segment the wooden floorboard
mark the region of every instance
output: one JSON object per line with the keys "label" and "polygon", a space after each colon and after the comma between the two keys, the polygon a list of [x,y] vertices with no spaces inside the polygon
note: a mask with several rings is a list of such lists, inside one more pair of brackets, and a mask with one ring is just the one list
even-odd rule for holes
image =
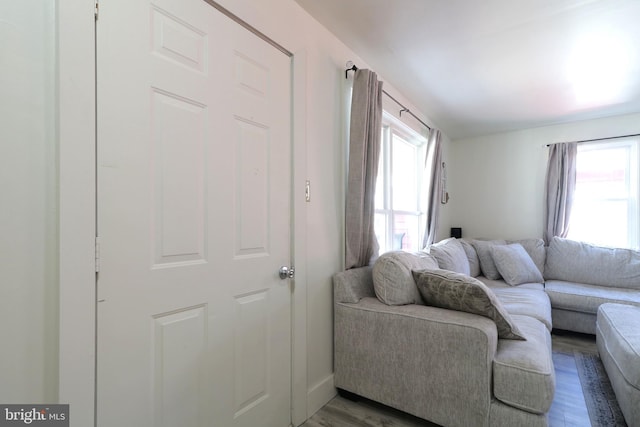
{"label": "wooden floorboard", "polygon": [[[580,427],[591,426],[573,354],[574,351],[598,353],[594,335],[577,334],[561,331],[555,331],[552,335],[552,342],[554,353],[553,357],[556,375],[556,389],[553,403],[549,412],[549,427]],[[436,425],[426,421],[365,399],[354,401],[337,396],[304,423],[301,427],[423,427]]]}

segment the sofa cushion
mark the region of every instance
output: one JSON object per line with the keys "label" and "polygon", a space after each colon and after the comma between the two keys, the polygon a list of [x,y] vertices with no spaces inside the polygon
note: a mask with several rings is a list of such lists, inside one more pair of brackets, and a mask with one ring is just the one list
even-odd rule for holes
{"label": "sofa cushion", "polygon": [[399,251],[385,253],[378,258],[374,264],[372,273],[375,295],[383,302],[389,305],[423,304],[422,299],[414,281],[412,274],[412,270],[423,269],[437,269],[438,265],[437,261],[427,253],[422,252],[414,253]]}
{"label": "sofa cushion", "polygon": [[619,304],[604,304],[599,309],[597,315],[597,322],[599,335],[598,338],[605,341],[607,350],[617,366],[625,380],[636,389],[640,390],[640,329],[638,326],[640,323],[640,307],[636,307]]}
{"label": "sofa cushion", "polygon": [[545,268],[545,278],[551,280],[557,280],[603,286],[629,288],[640,290],[640,252],[627,249],[599,247],[585,243],[554,237],[551,241],[547,251],[547,256]]}
{"label": "sofa cushion", "polygon": [[509,314],[492,291],[478,280],[469,276],[445,270],[421,270],[413,272],[418,289],[423,298],[425,304],[438,307],[476,314],[492,319],[496,325],[499,338],[519,340],[524,338],[518,329],[511,321]]}
{"label": "sofa cushion", "polygon": [[501,277],[493,260],[491,251],[491,247],[495,245],[505,245],[507,241],[501,240],[472,240],[471,243],[477,252],[480,263],[481,270],[483,275],[488,278],[494,280],[500,279]]}
{"label": "sofa cushion", "polygon": [[470,272],[469,275],[473,277],[478,277],[481,273],[480,262],[477,253],[475,249],[469,240],[464,239],[460,239],[460,243],[461,243],[466,253],[470,268]]}
{"label": "sofa cushion", "polygon": [[550,332],[552,328],[552,323],[551,304],[548,296],[543,289],[535,289],[523,287],[508,287],[504,288],[491,288],[509,314],[514,315],[524,315],[535,318],[544,324]]}
{"label": "sofa cushion", "polygon": [[543,239],[537,238],[530,238],[524,239],[511,241],[507,241],[507,244],[512,244],[517,243],[523,246],[525,250],[529,255],[535,264],[538,268],[541,274],[543,274],[546,260],[546,248]]}
{"label": "sofa cushion", "polygon": [[466,252],[460,241],[454,238],[450,238],[437,243],[430,246],[429,252],[438,262],[439,268],[460,273],[467,275],[470,275],[470,267]]}
{"label": "sofa cushion", "polygon": [[537,320],[527,316],[513,315],[512,319],[524,336],[527,341],[499,340],[493,364],[493,389],[495,397],[499,400],[511,406],[519,408],[532,413],[543,414],[548,411],[553,400],[555,387],[555,374],[552,358],[551,337],[549,332],[543,324]]}
{"label": "sofa cushion", "polygon": [[507,284],[514,286],[526,283],[540,283],[544,280],[540,271],[522,245],[518,243],[504,245],[496,245],[491,248],[491,255],[498,271]]}
{"label": "sofa cushion", "polygon": [[[479,276],[476,278],[493,290],[500,288],[515,288],[512,286],[507,284],[504,280],[500,279],[496,280],[489,279],[483,276]],[[517,286],[518,289],[532,289],[544,291],[544,282],[539,283],[527,283]]]}
{"label": "sofa cushion", "polygon": [[640,305],[640,294],[637,290],[621,288],[615,288],[563,281],[555,280],[547,280],[545,283],[545,289],[548,296],[554,309],[559,309],[568,310],[592,314],[596,314],[599,306],[606,302]]}

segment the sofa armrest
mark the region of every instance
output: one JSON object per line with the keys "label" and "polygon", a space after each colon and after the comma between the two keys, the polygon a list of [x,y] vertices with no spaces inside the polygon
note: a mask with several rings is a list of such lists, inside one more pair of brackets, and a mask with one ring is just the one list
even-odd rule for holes
{"label": "sofa armrest", "polygon": [[492,365],[498,341],[495,323],[487,318],[467,313],[421,305],[388,306],[373,298],[363,298],[357,303],[335,303],[335,386],[340,388],[443,425],[487,425],[491,398]]}
{"label": "sofa armrest", "polygon": [[375,297],[375,293],[373,285],[372,270],[374,269],[370,266],[365,267],[356,268],[337,273],[333,276],[334,294],[334,301],[337,303],[343,302],[352,303],[357,303],[361,299],[367,297]]}

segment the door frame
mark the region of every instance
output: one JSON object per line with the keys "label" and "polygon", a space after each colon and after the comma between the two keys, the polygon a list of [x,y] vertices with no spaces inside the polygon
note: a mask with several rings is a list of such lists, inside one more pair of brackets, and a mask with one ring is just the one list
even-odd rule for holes
{"label": "door frame", "polygon": [[95,159],[96,126],[95,117],[95,38],[94,3],[86,0],[57,1],[57,64],[58,104],[57,109],[59,160],[59,322],[58,399],[59,403],[68,403],[73,413],[72,426],[95,425],[95,253],[96,217]]}
{"label": "door frame", "polygon": [[292,385],[291,389],[292,423],[296,427],[308,419],[308,415],[307,348],[307,218],[306,214],[308,202],[306,198],[307,156],[306,124],[307,86],[307,51],[295,51],[291,61],[292,73],[291,103],[292,113],[292,132],[291,136],[292,154],[292,186],[291,203],[293,225],[292,234],[293,238],[292,263],[295,267],[294,291],[291,300],[292,368],[291,377]]}
{"label": "door frame", "polygon": [[[95,391],[96,351],[96,278],[95,274],[96,226],[96,65],[95,8],[94,3],[83,0],[57,1],[57,54],[59,174],[59,320],[58,402],[70,404],[73,414],[72,426],[95,426],[96,395]],[[291,59],[292,75],[292,172],[292,263],[296,268],[291,317],[292,339],[291,416],[293,425],[299,425],[307,419],[307,339],[306,222],[305,177],[307,173],[306,150],[306,51],[295,52]]]}

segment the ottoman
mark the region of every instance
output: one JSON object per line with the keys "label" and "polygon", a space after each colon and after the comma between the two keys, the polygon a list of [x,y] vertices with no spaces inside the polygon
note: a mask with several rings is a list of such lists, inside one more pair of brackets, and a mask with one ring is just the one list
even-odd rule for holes
{"label": "ottoman", "polygon": [[596,330],[596,341],[599,353],[622,412],[628,425],[632,427],[640,427],[640,307],[611,303],[605,303],[600,306],[597,313]]}

